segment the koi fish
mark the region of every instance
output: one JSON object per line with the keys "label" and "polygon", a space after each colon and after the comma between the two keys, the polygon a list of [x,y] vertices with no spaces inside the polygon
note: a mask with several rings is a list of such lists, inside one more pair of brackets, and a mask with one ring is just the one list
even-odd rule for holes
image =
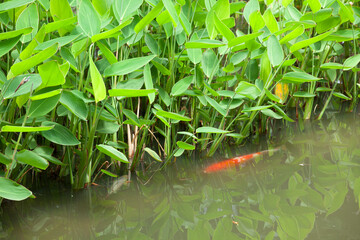
{"label": "koi fish", "polygon": [[204,169],[204,173],[208,173],[215,172],[232,167],[233,167],[237,165],[242,164],[252,159],[265,153],[276,151],[277,151],[281,148],[278,148],[270,150],[265,150],[263,151],[250,154],[237,157],[229,159],[216,163],[213,164]]}

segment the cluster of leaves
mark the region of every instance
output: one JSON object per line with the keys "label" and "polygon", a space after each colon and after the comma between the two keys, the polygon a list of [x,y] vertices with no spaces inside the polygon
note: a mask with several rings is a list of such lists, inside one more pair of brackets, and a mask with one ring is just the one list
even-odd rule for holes
{"label": "cluster of leaves", "polygon": [[[18,181],[32,168],[38,171],[47,169],[49,162],[56,164],[59,176],[68,176],[76,189],[92,181],[99,168],[108,167],[134,170],[145,151],[158,161],[182,155],[184,151],[209,148],[208,155],[212,155],[225,139],[240,142],[248,135],[266,127],[267,119],[283,119],[292,121],[283,110],[289,106],[300,106],[305,118],[311,118],[315,99],[323,109],[319,118],[331,102],[332,96],[351,101],[353,108],[357,101],[357,65],[360,60],[357,41],[360,35],[356,27],[360,20],[358,7],[349,2],[315,0],[303,1],[268,1],[230,2],[226,0],[131,0],[81,0],[77,1],[59,0],[11,0],[0,4],[0,32],[1,134],[0,159],[5,168],[3,181],[13,185],[9,178]],[[109,165],[102,159],[103,154],[112,159]]]}
{"label": "cluster of leaves", "polygon": [[[353,118],[342,122],[334,118],[330,121],[322,121],[318,126],[313,124],[306,134],[298,134],[290,137],[288,148],[271,156],[257,159],[256,163],[247,165],[239,171],[229,170],[222,174],[200,175],[201,165],[196,165],[189,159],[177,163],[177,170],[169,169],[153,176],[152,181],[147,184],[141,183],[148,180],[147,177],[141,176],[119,192],[108,195],[99,190],[96,195],[91,195],[91,191],[82,192],[69,200],[64,196],[60,197],[64,204],[55,209],[46,197],[37,202],[31,201],[17,206],[25,211],[16,211],[16,220],[3,220],[4,234],[13,239],[19,231],[37,238],[42,238],[57,233],[64,238],[92,238],[89,236],[115,237],[121,234],[122,238],[131,239],[283,239],[307,239],[310,234],[321,235],[313,239],[333,237],[327,228],[337,231],[336,236],[354,238],[358,236],[356,230],[350,228],[351,234],[347,233],[351,221],[349,213],[344,213],[342,207],[348,203],[359,205],[346,200],[353,195],[358,202],[360,195],[360,152],[357,146],[357,140],[360,128]],[[322,226],[317,222],[323,218],[332,226]],[[282,134],[286,136],[294,129],[290,129]],[[10,207],[5,216],[12,214]],[[352,214],[356,215],[356,208]]]}

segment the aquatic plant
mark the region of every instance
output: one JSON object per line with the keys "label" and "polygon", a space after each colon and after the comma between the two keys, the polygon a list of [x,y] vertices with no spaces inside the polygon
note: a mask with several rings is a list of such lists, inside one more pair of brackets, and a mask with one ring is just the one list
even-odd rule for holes
{"label": "aquatic plant", "polygon": [[[316,117],[321,118],[328,107],[339,109],[339,101],[350,101],[349,110],[354,110],[358,99],[357,72],[360,59],[357,40],[360,35],[358,28],[360,8],[351,2],[314,0],[308,1],[265,1],[251,0],[247,2],[222,0],[146,0],[81,0],[77,1],[57,0],[11,0],[0,4],[1,28],[0,36],[1,132],[0,161],[3,165],[4,182],[10,179],[20,182],[28,171],[38,172],[46,170],[50,164],[59,177],[68,177],[74,188],[81,188],[92,182],[101,169],[106,174],[117,171],[134,171],[146,152],[156,161],[168,163],[172,159],[194,149],[205,150],[210,157],[224,141],[240,143],[249,135],[267,131],[268,122],[274,119],[291,121],[295,118],[311,119],[315,110],[322,109]],[[288,109],[296,107],[297,115],[291,118],[286,114]],[[4,190],[0,196],[12,199]],[[274,91],[280,84],[285,91]]]}

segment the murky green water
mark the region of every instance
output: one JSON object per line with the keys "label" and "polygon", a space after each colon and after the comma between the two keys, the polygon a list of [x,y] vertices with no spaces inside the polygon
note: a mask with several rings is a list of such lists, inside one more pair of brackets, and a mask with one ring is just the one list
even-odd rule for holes
{"label": "murky green water", "polygon": [[[205,160],[195,156],[190,159],[179,159],[164,171],[140,173],[138,177],[133,177],[128,185],[125,181],[117,193],[109,194],[110,185],[103,181],[100,186],[77,192],[73,192],[57,185],[33,191],[37,198],[14,204],[4,203],[1,217],[0,230],[0,237],[11,239],[306,239],[360,239],[360,219],[358,202],[360,194],[360,151],[359,144],[360,128],[359,119],[352,114],[309,124],[298,124],[285,129],[274,128],[271,139],[246,146],[238,147],[229,151],[224,149],[214,157]],[[271,155],[264,155],[241,167],[206,175],[201,171],[211,163],[235,156],[275,147],[284,145],[284,149]]]}

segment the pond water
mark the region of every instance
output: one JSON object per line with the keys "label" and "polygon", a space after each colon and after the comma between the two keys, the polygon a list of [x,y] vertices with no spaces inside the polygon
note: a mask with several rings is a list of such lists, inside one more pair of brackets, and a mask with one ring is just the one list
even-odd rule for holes
{"label": "pond water", "polygon": [[[360,126],[357,114],[347,114],[340,117],[330,117],[326,120],[309,123],[297,123],[284,127],[274,127],[269,139],[254,139],[254,144],[222,149],[214,157],[208,158],[201,157],[196,154],[189,158],[180,158],[164,170],[133,174],[129,183],[123,178],[117,180],[118,191],[111,190],[112,180],[101,180],[98,186],[75,192],[55,183],[44,180],[39,186],[47,186],[33,190],[37,198],[15,203],[4,202],[0,222],[0,238],[9,239],[198,239],[359,239],[360,231],[359,199],[360,195],[360,150],[359,146]],[[281,150],[274,153],[264,154],[242,166],[212,173],[204,173],[203,169],[212,163],[233,157],[267,149],[271,149],[281,146]]]}

